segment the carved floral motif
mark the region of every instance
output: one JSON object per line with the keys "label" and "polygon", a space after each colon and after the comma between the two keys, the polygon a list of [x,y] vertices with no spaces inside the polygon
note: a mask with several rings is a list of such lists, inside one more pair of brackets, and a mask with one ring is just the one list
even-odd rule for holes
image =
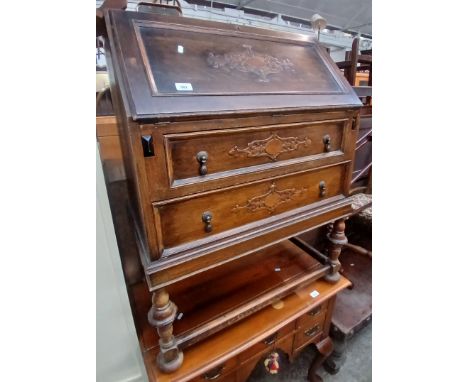
{"label": "carved floral motif", "polygon": [[251,142],[244,148],[240,148],[236,146],[229,150],[229,155],[234,156],[240,155],[241,153],[247,154],[247,157],[255,157],[268,156],[271,160],[276,161],[278,156],[282,153],[296,150],[303,145],[306,147],[311,144],[311,140],[307,137],[287,137],[283,138],[278,136],[276,133],[267,138],[262,140],[255,140]]}
{"label": "carved floral motif", "polygon": [[250,45],[242,45],[246,50],[239,52],[232,52],[221,54],[216,54],[212,52],[208,52],[207,62],[210,67],[224,70],[228,72],[235,70],[243,72],[257,74],[259,82],[269,82],[269,75],[287,71],[294,72],[294,64],[287,58],[280,59],[267,54],[265,54],[254,52]]}
{"label": "carved floral motif", "polygon": [[303,194],[308,188],[297,189],[295,188],[287,189],[279,191],[274,181],[270,186],[270,188],[268,192],[262,195],[257,196],[250,199],[243,205],[237,205],[231,210],[236,211],[242,209],[246,209],[250,212],[255,212],[259,210],[266,209],[269,213],[273,213],[278,206],[284,203],[291,201],[296,196]]}

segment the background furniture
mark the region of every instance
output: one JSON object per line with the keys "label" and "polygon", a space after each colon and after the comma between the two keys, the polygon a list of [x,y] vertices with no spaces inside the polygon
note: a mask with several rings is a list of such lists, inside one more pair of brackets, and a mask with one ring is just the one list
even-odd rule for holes
{"label": "background furniture", "polygon": [[[359,135],[356,146],[355,166],[351,183],[352,188],[351,192],[354,196],[355,201],[353,205],[354,211],[348,225],[348,230],[351,234],[349,241],[344,247],[342,256],[340,257],[342,265],[341,273],[351,280],[354,288],[345,291],[338,297],[335,311],[333,316],[331,333],[334,343],[334,349],[332,355],[326,360],[325,367],[327,371],[334,374],[338,372],[346,359],[347,344],[350,338],[358,332],[371,321],[372,311],[372,262],[371,258],[372,214],[371,210],[372,200],[371,196],[372,190],[372,83],[372,50],[359,52],[359,38],[354,38],[351,52],[347,52],[345,62],[338,63],[339,68],[344,68],[345,77],[353,85],[358,85],[353,87],[365,106],[361,110],[361,122]],[[360,72],[368,72],[368,86],[359,86],[357,77]]]}
{"label": "background furniture", "polygon": [[[359,46],[360,38],[356,37],[353,42],[351,51],[346,52],[345,61],[337,62],[337,66],[342,69],[345,77],[352,86],[363,103],[363,107],[360,112],[361,118],[359,135],[356,146],[355,166],[351,183],[353,188],[351,192],[354,194],[360,192],[371,193],[371,184],[372,180],[371,176],[372,162],[372,50],[359,51]],[[367,79],[367,86],[359,85],[365,72]]]}
{"label": "background furniture", "polygon": [[[331,342],[328,336],[331,317],[337,293],[351,284],[343,277],[338,283],[332,284],[322,281],[315,281],[304,286],[295,292],[217,334],[186,350],[184,354],[184,362],[180,369],[171,374],[164,374],[155,366],[154,359],[158,351],[157,337],[146,319],[149,303],[149,296],[146,286],[142,283],[135,285],[131,291],[135,306],[137,326],[140,332],[141,345],[144,350],[144,357],[150,381],[169,381],[173,382],[214,380],[225,382],[230,381],[245,382],[256,365],[274,351],[282,350],[292,362],[304,347],[314,343],[318,351],[318,356],[311,363],[308,377],[309,381],[321,381],[320,377],[315,372],[332,350]],[[316,297],[310,297],[313,292],[318,293]],[[192,282],[191,287],[198,288]]]}

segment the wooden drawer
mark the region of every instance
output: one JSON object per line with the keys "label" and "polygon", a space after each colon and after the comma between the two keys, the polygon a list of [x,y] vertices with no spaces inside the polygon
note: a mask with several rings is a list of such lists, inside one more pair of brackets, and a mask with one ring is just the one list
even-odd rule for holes
{"label": "wooden drawer", "polygon": [[325,318],[325,314],[327,310],[327,303],[318,306],[312,309],[307,313],[298,318],[297,323],[297,327],[299,328],[303,328],[311,326],[319,322],[323,322]]}
{"label": "wooden drawer", "polygon": [[197,382],[213,380],[220,381],[235,381],[235,379],[231,379],[233,374],[235,377],[235,373],[231,373],[231,371],[236,369],[237,365],[237,357],[233,357],[204,373],[200,376],[192,380],[193,382]]}
{"label": "wooden drawer", "polygon": [[278,342],[289,334],[294,331],[294,322],[289,323],[289,324],[282,328],[277,332],[247,349],[238,356],[239,361],[242,362],[249,360],[252,357],[256,355],[265,351],[273,349]]}
{"label": "wooden drawer", "polygon": [[323,332],[323,320],[318,322],[314,323],[309,326],[298,328],[294,340],[294,350],[298,349],[306,344],[314,342],[320,338]]}
{"label": "wooden drawer", "polygon": [[237,374],[236,370],[228,372],[220,367],[216,367],[199,377],[192,379],[191,382],[204,382],[208,381],[225,382],[237,382]]}
{"label": "wooden drawer", "polygon": [[[329,157],[337,157],[337,161],[343,158],[343,132],[348,119],[338,119],[329,121],[307,122],[235,129],[214,130],[191,133],[170,134],[164,135],[167,167],[171,188],[195,182],[203,182],[221,177],[234,177],[249,171],[267,170],[275,166],[288,164],[284,162],[312,161]],[[204,154],[206,161],[202,170],[200,162]],[[238,180],[234,179],[231,184],[235,184]]]}
{"label": "wooden drawer", "polygon": [[[295,209],[306,206],[318,201],[343,194],[346,163],[316,170],[312,170],[243,186],[204,194],[172,201],[157,202],[153,203],[157,229],[163,249],[174,247],[189,242],[201,239],[206,239],[213,235]],[[210,215],[210,219],[205,218]]]}

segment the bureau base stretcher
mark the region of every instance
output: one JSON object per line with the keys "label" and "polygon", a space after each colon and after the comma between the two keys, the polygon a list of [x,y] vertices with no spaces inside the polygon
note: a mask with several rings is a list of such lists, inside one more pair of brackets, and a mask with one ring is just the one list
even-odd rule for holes
{"label": "bureau base stretcher", "polygon": [[[251,315],[279,299],[283,298],[305,284],[323,277],[328,282],[335,283],[340,280],[338,257],[340,253],[342,244],[346,242],[344,219],[339,219],[333,224],[333,228],[328,235],[328,257],[320,253],[307,253],[292,242],[287,240],[253,253],[245,259],[238,260],[191,277],[183,282],[174,284],[167,288],[162,288],[153,293],[153,303],[148,316],[150,324],[158,330],[160,351],[156,362],[162,371],[171,372],[179,368],[183,359],[182,350],[193,345]],[[174,302],[170,301],[168,291],[173,297]]]}

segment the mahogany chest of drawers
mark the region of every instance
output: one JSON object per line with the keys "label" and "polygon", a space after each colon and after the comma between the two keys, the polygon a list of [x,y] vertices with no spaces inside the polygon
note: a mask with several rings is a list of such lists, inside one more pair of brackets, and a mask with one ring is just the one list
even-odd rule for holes
{"label": "mahogany chest of drawers", "polygon": [[[138,284],[132,287],[132,294],[136,307],[135,314],[144,352],[144,358],[150,381],[170,382],[199,381],[227,381],[246,382],[255,366],[275,351],[282,350],[291,363],[307,345],[314,344],[319,352],[310,364],[309,379],[314,382],[318,380],[316,370],[331,351],[329,334],[331,318],[337,294],[351,283],[342,277],[339,282],[332,284],[319,280],[306,284],[281,300],[281,304],[274,304],[265,308],[234,325],[233,325],[186,350],[185,361],[181,368],[171,374],[163,374],[154,363],[154,357],[157,352],[157,337],[152,335],[153,329],[149,326],[145,316],[148,308],[148,291],[144,285]],[[315,298],[310,297],[313,291],[318,292]],[[285,365],[282,359],[280,371]]]}
{"label": "mahogany chest of drawers", "polygon": [[[111,10],[105,14],[107,32],[106,49],[111,82],[111,93],[118,120],[132,213],[142,263],[154,302],[147,318],[159,333],[160,352],[157,361],[161,371],[174,372],[183,362],[183,349],[248,316],[307,281],[324,276],[330,281],[338,281],[340,243],[345,243],[343,218],[350,214],[349,187],[361,103],[325,51],[310,36],[176,17]],[[173,326],[178,313],[167,292],[171,286],[215,268],[229,267],[230,262],[253,259],[256,252],[300,233],[334,221],[335,228],[330,235],[331,245],[328,258],[320,255],[324,266],[319,269],[305,267],[290,280],[282,279],[274,288],[234,307],[180,336]]]}

